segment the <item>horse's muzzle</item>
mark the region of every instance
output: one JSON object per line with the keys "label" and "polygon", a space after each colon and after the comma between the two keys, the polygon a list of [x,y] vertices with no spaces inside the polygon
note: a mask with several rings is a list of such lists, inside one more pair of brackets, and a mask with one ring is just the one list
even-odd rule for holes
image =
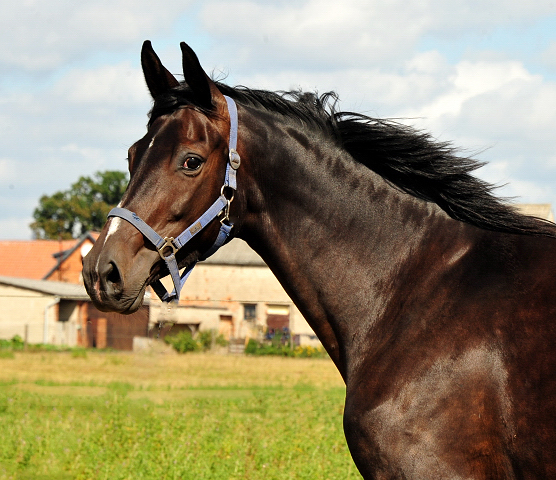
{"label": "horse's muzzle", "polygon": [[104,251],[97,253],[93,248],[84,259],[83,266],[83,276],[85,288],[96,308],[102,311],[113,311],[121,313],[133,313],[142,305],[144,293],[146,288],[146,278],[133,279],[131,275],[124,277],[123,268],[117,258],[108,254]]}

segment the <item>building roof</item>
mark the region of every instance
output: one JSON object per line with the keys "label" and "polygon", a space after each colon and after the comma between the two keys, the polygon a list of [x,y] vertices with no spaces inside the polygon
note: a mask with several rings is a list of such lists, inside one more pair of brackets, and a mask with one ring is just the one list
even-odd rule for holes
{"label": "building roof", "polygon": [[78,248],[87,240],[89,240],[94,243],[98,235],[87,233],[78,239],[55,241],[57,240],[46,240],[0,241],[0,275],[5,276],[32,279],[43,279],[47,278]]}
{"label": "building roof", "polygon": [[0,276],[0,284],[34,291],[49,295],[57,296],[63,299],[74,300],[90,300],[90,299],[83,285],[62,282],[12,277],[4,276]]}
{"label": "building roof", "polygon": [[32,240],[30,241],[4,241],[0,242],[0,275],[7,276],[24,278],[41,279],[53,268],[59,263],[54,256],[55,253],[66,250],[75,244],[75,240],[54,241],[50,240]]}
{"label": "building roof", "polygon": [[519,212],[523,214],[540,218],[554,222],[555,219],[552,211],[551,204],[517,204],[515,206]]}
{"label": "building roof", "polygon": [[258,266],[266,266],[266,265],[262,258],[244,241],[236,238],[232,240],[221,248],[213,255],[203,262],[204,264],[223,265]]}

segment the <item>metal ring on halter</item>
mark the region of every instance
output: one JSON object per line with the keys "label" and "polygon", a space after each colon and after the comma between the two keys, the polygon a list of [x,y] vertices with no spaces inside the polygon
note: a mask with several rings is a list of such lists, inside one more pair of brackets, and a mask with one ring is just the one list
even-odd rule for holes
{"label": "metal ring on halter", "polygon": [[[235,195],[235,191],[232,187],[224,185],[221,188],[221,195],[225,197],[228,202],[228,206],[234,199]],[[233,193],[231,193],[231,198],[230,196],[229,200],[225,194],[225,190],[227,189],[229,190]]]}
{"label": "metal ring on halter", "polygon": [[164,254],[164,250],[168,247],[172,249],[172,254],[176,254],[179,249],[174,245],[174,238],[172,237],[166,237],[163,239],[165,243],[159,248],[158,247],[158,252],[161,258],[165,261],[166,257]]}

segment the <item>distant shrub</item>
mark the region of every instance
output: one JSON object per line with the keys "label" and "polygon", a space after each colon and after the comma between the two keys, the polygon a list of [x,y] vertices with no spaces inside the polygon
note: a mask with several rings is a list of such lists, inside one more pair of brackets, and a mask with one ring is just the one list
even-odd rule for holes
{"label": "distant shrub", "polygon": [[15,335],[11,340],[1,339],[0,342],[0,349],[3,350],[23,350],[24,348],[24,342],[22,338],[18,335]]}
{"label": "distant shrub", "polygon": [[220,334],[216,336],[215,341],[216,345],[218,345],[224,347],[228,346],[229,342],[224,336],[223,334]]}
{"label": "distant shrub", "polygon": [[71,351],[73,347],[70,347],[66,345],[39,344],[28,344],[27,349],[31,352],[66,352]]}
{"label": "distant shrub", "polygon": [[283,345],[278,345],[259,343],[252,339],[250,339],[245,349],[245,353],[247,354],[263,356],[269,355],[280,356],[294,356],[293,351],[289,346]]}
{"label": "distant shrub", "polygon": [[183,331],[171,336],[166,336],[164,339],[165,342],[170,345],[179,353],[185,353],[190,352],[197,351],[201,349],[201,345],[194,339],[189,331]]}
{"label": "distant shrub", "polygon": [[203,351],[206,351],[212,348],[212,343],[213,337],[214,335],[212,330],[205,330],[207,331],[203,331],[199,332],[197,339],[200,346]]}
{"label": "distant shrub", "polygon": [[325,349],[321,346],[322,347],[304,346],[297,346],[294,350],[294,356],[304,358],[327,358],[328,354]]}
{"label": "distant shrub", "polygon": [[24,346],[24,342],[22,338],[18,335],[15,335],[11,340],[12,348],[15,350],[23,350]]}
{"label": "distant shrub", "polygon": [[229,343],[222,334],[216,334],[216,330],[205,330],[200,332],[197,336],[197,340],[200,346],[203,351],[207,351],[211,349],[215,345],[226,347]]}
{"label": "distant shrub", "polygon": [[252,355],[261,355],[259,356],[269,355],[304,358],[327,358],[328,354],[323,347],[299,346],[292,348],[287,344],[283,345],[272,343],[262,343],[258,342],[251,338],[245,348],[245,354]]}

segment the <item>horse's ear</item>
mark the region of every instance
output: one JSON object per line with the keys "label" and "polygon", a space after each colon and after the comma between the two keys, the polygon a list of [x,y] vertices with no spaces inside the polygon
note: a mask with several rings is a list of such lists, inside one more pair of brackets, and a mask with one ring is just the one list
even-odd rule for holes
{"label": "horse's ear", "polygon": [[154,51],[150,41],[146,40],[143,44],[141,55],[141,62],[144,75],[147,85],[153,99],[159,95],[167,92],[171,89],[179,85],[178,81],[162,64],[159,58]]}
{"label": "horse's ear", "polygon": [[213,101],[213,96],[217,95],[219,92],[216,86],[203,70],[195,53],[185,42],[181,42],[180,45],[182,52],[182,61],[184,77],[186,83],[191,89],[200,105],[208,109],[214,108]]}

